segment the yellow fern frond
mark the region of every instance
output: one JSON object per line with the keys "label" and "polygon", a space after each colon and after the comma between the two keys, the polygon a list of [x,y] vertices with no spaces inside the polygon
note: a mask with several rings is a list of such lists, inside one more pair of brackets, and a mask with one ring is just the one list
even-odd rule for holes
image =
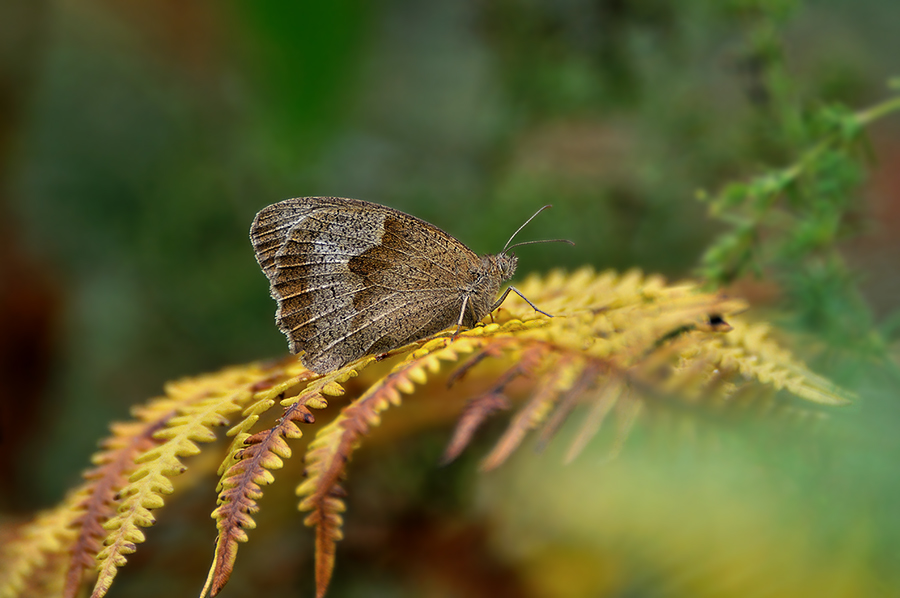
{"label": "yellow fern frond", "polygon": [[259,509],[257,502],[263,493],[261,487],[274,481],[272,470],[283,468],[283,460],[290,458],[292,452],[285,439],[297,439],[303,435],[297,424],[311,424],[315,420],[309,409],[323,407],[326,403],[323,394],[340,396],[344,392],[341,383],[355,375],[354,369],[319,377],[311,381],[301,394],[281,401],[285,407],[283,415],[275,426],[252,435],[248,431],[264,412],[274,405],[274,396],[282,394],[301,381],[314,378],[312,372],[304,372],[294,378],[255,394],[256,401],[244,410],[245,419],[228,432],[236,436],[219,470],[220,476],[218,506],[212,514],[219,531],[214,559],[201,595],[216,595],[230,578],[239,543],[248,541],[246,530],[255,528],[256,524],[251,515]]}
{"label": "yellow fern frond", "polygon": [[[321,425],[305,453],[306,480],[297,487],[300,509],[309,513],[304,522],[316,528],[316,595],[325,594],[333,569],[337,543],[342,537],[346,468],[352,456],[389,406],[400,406],[402,394],[428,395],[445,406],[460,398],[469,398],[444,456],[451,460],[469,445],[483,422],[508,408],[514,410],[507,428],[481,463],[483,470],[500,466],[531,432],[542,447],[574,412],[585,412],[565,457],[573,460],[609,419],[616,418],[615,455],[640,415],[675,399],[692,408],[726,405],[756,387],[787,391],[809,402],[842,405],[850,396],[812,372],[772,340],[768,327],[734,318],[747,307],[742,301],[700,291],[692,282],[667,286],[662,278],[633,271],[623,275],[584,268],[572,274],[554,272],[545,277],[530,277],[519,287],[525,296],[557,317],[549,318],[535,312],[525,301],[511,297],[495,314],[493,322],[457,333],[454,329],[378,356],[368,356],[324,376],[306,370],[295,357],[240,367],[167,384],[166,395],[133,410],[134,422],[115,425],[84,484],[61,505],[18,531],[10,541],[0,575],[0,598],[26,596],[44,587],[64,587],[67,597],[76,594],[82,574],[95,558],[100,568],[92,596],[102,597],[155,520],[153,512],[175,488],[174,479],[186,469],[183,460],[217,437],[213,428],[228,425],[231,441],[218,463],[218,504],[213,514],[219,534],[204,593],[218,594],[231,575],[240,542],[247,542],[264,488],[292,455],[291,442],[302,435],[300,425]],[[315,424],[311,410],[326,407],[331,396],[347,402],[333,421]],[[38,588],[39,571],[60,578]]]}
{"label": "yellow fern frond", "polygon": [[74,598],[81,584],[83,572],[94,569],[96,558],[102,548],[103,539],[107,535],[103,525],[115,513],[117,493],[125,486],[128,477],[137,467],[135,460],[137,455],[147,452],[160,442],[153,437],[175,413],[171,411],[154,420],[142,422],[114,423],[111,427],[113,435],[103,443],[103,450],[93,455],[92,462],[98,467],[83,474],[89,482],[77,490],[78,506],[82,512],[72,525],[78,530],[78,535],[71,549],[71,560],[66,578],[64,598]]}
{"label": "yellow fern frond", "polygon": [[[7,539],[0,553],[3,557],[0,572],[0,597],[9,598],[44,595],[42,589],[47,583],[46,576],[42,574],[56,563],[61,563],[61,574],[64,575],[68,551],[77,536],[72,526],[80,512],[79,505],[81,495],[77,491],[72,493],[57,507],[38,514],[33,521],[25,524],[13,532],[12,537]],[[61,577],[55,581],[61,590],[65,578]]]}
{"label": "yellow fern frond", "polygon": [[747,378],[758,380],[779,390],[784,389],[806,400],[828,405],[840,405],[849,403],[854,397],[824,378],[810,371],[788,351],[777,344],[770,336],[770,326],[766,324],[748,324],[742,321],[736,324],[733,332],[717,340],[721,353],[720,361],[723,366],[734,368]]}
{"label": "yellow fern frond", "polygon": [[153,413],[173,411],[177,414],[167,419],[164,427],[153,435],[160,443],[134,458],[137,467],[129,478],[129,483],[119,491],[120,501],[117,514],[102,526],[109,532],[105,540],[105,546],[97,556],[99,573],[91,598],[100,598],[109,590],[119,568],[127,562],[126,555],[133,553],[145,537],[139,528],[152,526],[156,521],[150,511],[164,506],[163,495],[170,494],[175,490],[169,478],[179,475],[186,470],[180,459],[201,452],[196,442],[212,442],[216,437],[212,428],[227,424],[231,414],[241,409],[241,405],[252,398],[252,387],[266,377],[266,372],[258,367],[229,369],[217,374],[170,383],[166,388],[167,397],[151,402],[147,408],[136,413],[141,418],[152,417]]}

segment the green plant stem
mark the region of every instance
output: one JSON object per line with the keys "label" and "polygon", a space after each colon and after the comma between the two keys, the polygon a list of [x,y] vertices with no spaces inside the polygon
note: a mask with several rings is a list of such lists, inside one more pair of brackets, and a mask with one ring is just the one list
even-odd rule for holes
{"label": "green plant stem", "polygon": [[864,126],[892,112],[900,110],[900,96],[897,96],[867,109],[856,114],[856,118],[859,123]]}

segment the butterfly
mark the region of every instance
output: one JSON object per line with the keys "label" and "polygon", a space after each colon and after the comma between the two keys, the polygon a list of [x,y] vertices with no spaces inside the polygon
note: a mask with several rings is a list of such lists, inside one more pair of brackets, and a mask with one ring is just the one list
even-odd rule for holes
{"label": "butterfly", "polygon": [[329,373],[365,355],[383,353],[450,328],[472,327],[499,306],[513,290],[539,312],[546,315],[511,285],[497,298],[501,284],[512,277],[517,267],[517,257],[508,251],[520,245],[567,240],[531,241],[508,245],[519,231],[549,205],[540,209],[517,230],[500,253],[479,256],[457,239],[430,223],[392,208],[361,200],[333,197],[299,197],[273,204],[257,213],[249,233],[258,263],[270,282],[270,293],[277,303],[276,324],[287,337],[291,353],[300,353],[302,365],[317,373]]}

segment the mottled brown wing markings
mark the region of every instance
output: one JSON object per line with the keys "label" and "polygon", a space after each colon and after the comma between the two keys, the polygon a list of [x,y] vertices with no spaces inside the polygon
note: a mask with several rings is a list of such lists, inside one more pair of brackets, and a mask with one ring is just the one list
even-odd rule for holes
{"label": "mottled brown wing markings", "polygon": [[[441,264],[421,254],[421,250],[405,239],[402,233],[404,225],[395,215],[384,218],[384,232],[381,237],[381,245],[372,245],[366,251],[335,251],[335,248],[342,249],[348,244],[355,245],[361,240],[371,244],[372,238],[361,239],[362,235],[347,234],[327,228],[329,223],[313,216],[306,217],[306,221],[315,221],[319,223],[316,229],[327,229],[326,233],[321,233],[311,238],[301,238],[296,234],[292,235],[288,243],[279,253],[278,268],[299,268],[313,266],[319,266],[323,263],[344,263],[348,257],[351,272],[366,275],[376,270],[401,270],[405,280],[419,280],[433,283],[441,280],[432,276],[423,277],[415,275],[430,272],[431,268],[423,269],[426,264],[435,266],[450,274],[449,270]],[[384,243],[389,232],[394,243]],[[363,262],[368,259],[376,261],[367,265]],[[320,260],[308,257],[311,255],[321,256]],[[404,251],[402,246],[409,247],[412,251]],[[301,256],[308,261],[298,261]],[[417,267],[409,267],[413,262]],[[337,220],[337,224],[346,225]]]}
{"label": "mottled brown wing markings", "polygon": [[[292,281],[307,279],[313,279],[322,275],[320,272],[310,272],[311,269],[327,264],[333,267],[338,267],[346,264],[350,273],[363,277],[372,272],[391,269],[402,271],[400,268],[381,257],[374,258],[369,255],[357,255],[355,256],[347,256],[342,259],[331,259],[318,263],[308,263],[288,264],[278,267],[282,270],[296,270],[290,274]],[[433,283],[438,281],[430,276],[412,276],[420,271],[413,269],[408,269],[409,276],[406,280],[416,280]],[[434,288],[448,288],[444,286]]]}
{"label": "mottled brown wing markings", "polygon": [[[342,285],[322,285],[315,287],[310,287],[294,293],[282,296],[282,299],[291,299],[310,292],[332,288],[342,287],[346,285],[340,284]],[[332,298],[337,299],[345,297],[353,293],[350,291],[339,293],[334,293]]]}
{"label": "mottled brown wing markings", "polygon": [[[458,309],[439,311],[430,308],[428,303],[420,303],[415,305],[415,309],[422,310],[414,316],[409,315],[410,304],[398,305],[384,312],[364,319],[364,323],[350,327],[348,333],[334,338],[330,342],[319,350],[325,352],[344,342],[361,335],[374,336],[376,339],[361,355],[379,351],[376,346],[383,347],[387,350],[413,341],[443,330],[456,321]],[[419,324],[411,332],[398,334],[402,329],[395,324],[398,317],[408,327],[413,321]],[[434,305],[435,308],[451,305],[445,301]],[[369,329],[373,327],[377,329],[376,335],[372,335]],[[388,320],[386,319],[397,314],[401,314]]]}
{"label": "mottled brown wing markings", "polygon": [[356,254],[341,254],[335,252],[314,261],[301,261],[305,259],[310,260],[309,253],[309,249],[314,249],[315,245],[311,245],[303,255],[287,255],[279,257],[279,267],[283,269],[296,268],[305,268],[316,267],[325,264],[338,264],[345,263],[354,257],[357,257]]}
{"label": "mottled brown wing markings", "polygon": [[[440,288],[452,288],[448,283],[460,275],[459,268],[461,261],[470,264],[477,264],[478,256],[462,243],[441,229],[418,219],[413,219],[422,225],[419,229],[411,228],[405,228],[401,220],[386,219],[386,225],[390,222],[391,226],[386,226],[382,238],[382,245],[386,239],[394,239],[388,245],[404,255],[416,258],[420,264],[426,262],[444,271],[442,276],[434,277],[435,281],[444,283]],[[438,251],[428,250],[429,241],[434,245],[440,246]],[[411,248],[412,252],[400,252],[401,244]],[[421,246],[417,248],[410,240],[413,236]],[[449,260],[449,264],[440,263],[445,260]],[[400,213],[408,218],[415,218],[410,216]]]}
{"label": "mottled brown wing markings", "polygon": [[315,209],[322,209],[313,202],[288,200],[269,206],[258,213],[251,228],[251,238],[257,258],[266,275],[271,279],[275,272],[274,264],[275,256],[282,247],[290,231],[296,223],[304,218]]}
{"label": "mottled brown wing markings", "polygon": [[[310,212],[293,226],[285,237],[285,242],[275,257],[276,271],[272,285],[273,293],[281,299],[278,320],[279,326],[283,331],[298,332],[297,339],[302,340],[309,333],[302,330],[321,309],[322,301],[336,302],[336,308],[342,308],[361,287],[361,282],[348,276],[346,259],[358,251],[360,246],[372,246],[379,242],[377,231],[372,227],[362,231],[353,238],[343,233],[343,229],[353,223],[347,215],[338,213],[328,215],[335,218],[317,218],[314,212]],[[305,270],[298,268],[282,268],[282,262],[296,263],[298,259],[304,262],[319,262]],[[293,291],[299,284],[300,292]],[[311,280],[312,276],[317,280],[314,284]]]}
{"label": "mottled brown wing markings", "polygon": [[[377,308],[392,300],[397,293],[392,293],[380,297],[374,302],[368,305],[360,307],[356,314],[348,314],[343,317],[329,320],[329,329],[339,328],[341,324],[350,323],[348,329],[352,331],[347,337],[340,337],[342,341],[355,333],[362,333],[371,326],[390,327],[397,323],[393,320],[401,319],[405,322],[409,321],[408,317],[400,316],[386,322],[384,320],[409,308],[412,303],[420,304],[424,307],[431,305],[438,307],[445,305],[451,305],[456,302],[444,301],[427,301],[423,299],[414,302],[408,301],[392,306],[387,309],[378,310]],[[312,341],[328,331],[322,330],[304,340]],[[327,315],[343,313],[340,309],[328,311]],[[427,316],[433,317],[434,313],[432,310]],[[438,329],[446,328],[442,326]]]}
{"label": "mottled brown wing markings", "polygon": [[[370,327],[377,327],[379,330],[386,327],[386,325],[391,325],[385,333],[379,336],[389,335],[389,330],[394,328],[392,320],[385,322],[385,319],[402,311],[406,307],[402,305],[397,305],[388,309],[364,318],[362,324],[346,327],[347,333],[341,336],[337,336],[327,345],[321,350],[325,351],[350,338],[356,335],[365,334]],[[306,340],[313,341],[326,331],[322,331]],[[339,323],[345,323],[352,318],[342,318]]]}
{"label": "mottled brown wing markings", "polygon": [[[438,287],[401,288],[387,285],[390,283],[376,283],[364,279],[359,286],[342,292],[332,293],[331,299],[338,299],[352,295],[354,307],[359,311],[372,306],[377,302],[382,303],[398,293],[420,293],[424,291],[443,291]],[[318,279],[325,278],[327,282],[333,281],[334,276],[330,274],[309,274],[305,276],[290,279],[291,283],[301,279],[308,281],[307,286],[294,293],[279,292],[281,299],[286,302],[291,299],[327,289],[345,289],[347,285],[343,282],[328,284],[313,285],[312,279]],[[308,323],[340,311],[336,309],[323,312],[304,322]],[[282,310],[282,316],[288,315],[290,305],[288,302]],[[296,330],[303,323],[292,325],[292,330]],[[366,317],[363,313],[361,317]],[[353,270],[352,264],[350,270]]]}
{"label": "mottled brown wing markings", "polygon": [[[444,265],[419,253],[404,251],[407,247],[420,252],[409,240],[413,235],[400,218],[389,216],[384,219],[381,244],[370,248],[349,261],[349,271],[364,278],[362,288],[354,297],[354,311],[330,323],[344,332],[335,336],[320,350],[327,351],[355,337],[376,337],[369,349],[376,345],[392,346],[421,337],[420,330],[432,328],[435,333],[447,326],[445,313],[455,314],[459,302],[454,293],[447,294],[448,284],[443,284],[440,277],[428,276],[433,267],[446,270]],[[412,326],[411,318],[416,320],[411,332],[397,336],[395,329]],[[323,330],[306,339],[314,342],[327,333]]]}
{"label": "mottled brown wing markings", "polygon": [[[419,253],[404,251],[404,247],[411,247],[415,249],[408,240],[410,232],[404,229],[401,221],[393,216],[385,217],[381,244],[370,248],[348,262],[350,271],[362,277],[364,281],[363,289],[354,297],[353,304],[357,311],[353,318],[353,325],[362,327],[366,325],[366,320],[378,305],[397,300],[397,296],[408,295],[400,300],[406,304],[425,293],[443,292],[440,278],[433,275],[432,266],[441,266]],[[387,312],[384,317],[389,316],[396,312]],[[403,315],[399,314],[396,319],[401,320]]]}
{"label": "mottled brown wing markings", "polygon": [[260,211],[251,228],[251,239],[260,265],[269,279],[271,293],[278,303],[276,322],[288,338],[292,352],[304,352],[300,359],[311,369],[324,374],[366,354],[385,351],[436,333],[460,321],[469,327],[486,314],[499,289],[500,276],[492,261],[480,258],[459,241],[433,225],[397,210],[358,200],[327,197],[308,197],[285,200]]}
{"label": "mottled brown wing markings", "polygon": [[[280,253],[298,255],[306,262],[315,261],[308,271],[279,275],[280,283],[292,282],[303,285],[299,309],[287,302],[281,310],[282,329],[289,329],[296,344],[304,347],[311,360],[317,360],[316,355],[327,351],[319,345],[328,344],[330,338],[340,339],[347,336],[346,324],[339,317],[348,311],[354,296],[363,289],[365,283],[349,271],[348,263],[362,248],[376,246],[379,241],[379,215],[371,214],[362,219],[370,225],[361,230],[356,229],[352,235],[345,234],[348,226],[353,230],[354,215],[324,212],[320,215],[310,215],[295,226]],[[277,284],[280,295],[286,295]]]}

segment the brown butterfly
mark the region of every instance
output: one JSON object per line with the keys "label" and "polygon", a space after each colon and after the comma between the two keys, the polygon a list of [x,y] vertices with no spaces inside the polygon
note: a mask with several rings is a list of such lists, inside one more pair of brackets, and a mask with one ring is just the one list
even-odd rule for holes
{"label": "brown butterfly", "polygon": [[[567,240],[531,241],[508,246],[517,233],[540,212],[551,206],[544,206],[518,229],[501,253],[479,257],[456,238],[427,222],[394,209],[359,200],[333,197],[301,197],[282,201],[260,210],[251,226],[250,237],[259,264],[269,280],[271,294],[278,304],[276,323],[288,338],[291,352],[302,353],[301,362],[309,369],[319,373],[331,372],[364,355],[383,353],[451,327],[471,327],[499,306],[511,290],[523,296],[511,286],[495,301],[501,284],[513,276],[518,258],[507,251],[519,245]],[[546,314],[523,297],[536,311]]]}

